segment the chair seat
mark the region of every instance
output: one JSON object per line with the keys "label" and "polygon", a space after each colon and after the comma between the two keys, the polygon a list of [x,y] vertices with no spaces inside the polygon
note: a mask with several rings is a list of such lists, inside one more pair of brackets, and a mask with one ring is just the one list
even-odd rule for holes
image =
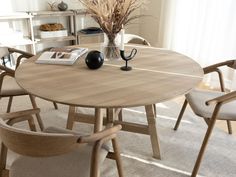
{"label": "chair seat", "polygon": [[[211,118],[215,105],[211,105],[207,106],[205,103],[206,101],[217,97],[226,94],[224,93],[215,91],[211,91],[195,89],[194,90],[187,94],[186,97],[186,98],[195,114],[201,117],[210,118]],[[217,119],[226,120],[236,120],[235,107],[236,109],[236,101],[232,101],[234,102],[227,103],[222,106],[220,110],[220,112]]]}
{"label": "chair seat", "polygon": [[[93,145],[84,144],[79,146],[81,147],[74,151],[69,153],[57,156],[43,158],[22,156],[18,157],[11,165],[10,170],[9,177],[90,177],[90,162],[92,151]],[[70,133],[77,134],[76,132],[68,130],[63,131],[62,129],[53,128],[45,129],[45,132],[58,133]],[[102,148],[100,154],[99,164],[101,164],[105,159],[108,152],[107,148]]]}
{"label": "chair seat", "polygon": [[20,87],[16,82],[14,78],[7,76],[6,75],[3,81],[2,88],[0,95],[2,97],[14,96],[27,95],[28,93],[21,88]]}

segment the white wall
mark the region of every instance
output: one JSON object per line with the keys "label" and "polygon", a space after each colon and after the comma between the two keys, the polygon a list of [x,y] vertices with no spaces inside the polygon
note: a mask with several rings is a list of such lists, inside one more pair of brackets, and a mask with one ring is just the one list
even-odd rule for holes
{"label": "white wall", "polygon": [[[49,7],[48,2],[53,2],[60,3],[61,1],[62,0],[11,0],[12,4],[12,7],[14,11],[30,11],[45,10],[49,10]],[[68,5],[68,9],[78,9],[82,7],[78,0],[63,0],[63,2],[67,3]]]}
{"label": "white wall", "polygon": [[158,37],[159,31],[160,22],[159,24],[161,14],[161,10],[162,0],[149,0],[149,3],[147,4],[145,9],[141,9],[141,15],[145,15],[140,19],[140,25],[139,23],[140,28],[139,32],[141,36],[142,36],[151,43],[151,45],[155,46],[159,46],[159,41]]}

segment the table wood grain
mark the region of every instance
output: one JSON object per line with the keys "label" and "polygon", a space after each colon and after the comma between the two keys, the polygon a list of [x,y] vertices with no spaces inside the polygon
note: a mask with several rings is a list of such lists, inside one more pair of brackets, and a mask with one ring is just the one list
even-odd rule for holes
{"label": "table wood grain", "polygon": [[[186,56],[172,51],[154,48],[139,46],[135,46],[138,50],[138,52],[135,58],[129,62],[129,65],[133,67],[133,71],[124,71],[120,70],[120,66],[124,65],[124,60],[105,62],[103,66],[97,70],[91,70],[87,68],[83,57],[81,57],[77,63],[72,66],[58,65],[35,64],[36,56],[31,59],[24,62],[16,71],[16,80],[21,87],[32,94],[45,99],[54,101],[65,104],[86,107],[112,108],[121,107],[130,107],[147,105],[165,101],[186,93],[198,84],[202,80],[203,74],[202,68],[194,61]],[[127,51],[134,46],[126,46]],[[87,47],[91,49],[91,45]]]}

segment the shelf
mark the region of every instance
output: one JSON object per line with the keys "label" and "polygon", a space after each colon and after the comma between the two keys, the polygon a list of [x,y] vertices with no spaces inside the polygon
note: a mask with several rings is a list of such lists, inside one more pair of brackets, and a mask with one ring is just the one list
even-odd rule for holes
{"label": "shelf", "polygon": [[36,36],[35,41],[38,43],[46,42],[61,41],[67,41],[76,40],[76,37],[72,35],[68,35],[70,36],[59,37],[45,38],[41,38]]}
{"label": "shelf", "polygon": [[0,39],[0,44],[2,45],[9,46],[13,46],[28,45],[32,45],[33,43],[33,41],[26,37],[25,38],[13,40],[3,40],[1,41]]}
{"label": "shelf", "polygon": [[29,11],[28,13],[33,15],[35,19],[36,18],[50,17],[54,17],[67,16],[73,16],[74,14],[74,12],[69,10],[70,11]]}
{"label": "shelf", "polygon": [[16,13],[1,14],[0,15],[0,20],[5,20],[8,21],[6,20],[21,19],[26,19],[32,17],[32,16],[27,13],[23,12],[14,12]]}

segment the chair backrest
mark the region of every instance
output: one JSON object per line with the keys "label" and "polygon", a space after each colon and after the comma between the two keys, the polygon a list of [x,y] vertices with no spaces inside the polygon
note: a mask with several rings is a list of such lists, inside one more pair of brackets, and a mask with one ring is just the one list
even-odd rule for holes
{"label": "chair backrest", "polygon": [[31,132],[26,130],[18,129],[18,128],[7,125],[4,121],[0,119],[0,137],[4,145],[11,150],[19,154],[29,156],[36,157],[53,156],[63,154],[69,152],[77,147],[78,147],[78,145],[77,141],[79,137],[75,135],[72,134],[54,133]]}
{"label": "chair backrest", "polygon": [[125,34],[124,39],[124,43],[128,43],[139,44],[150,46],[151,46],[149,42],[145,39],[140,36],[132,34]]}

